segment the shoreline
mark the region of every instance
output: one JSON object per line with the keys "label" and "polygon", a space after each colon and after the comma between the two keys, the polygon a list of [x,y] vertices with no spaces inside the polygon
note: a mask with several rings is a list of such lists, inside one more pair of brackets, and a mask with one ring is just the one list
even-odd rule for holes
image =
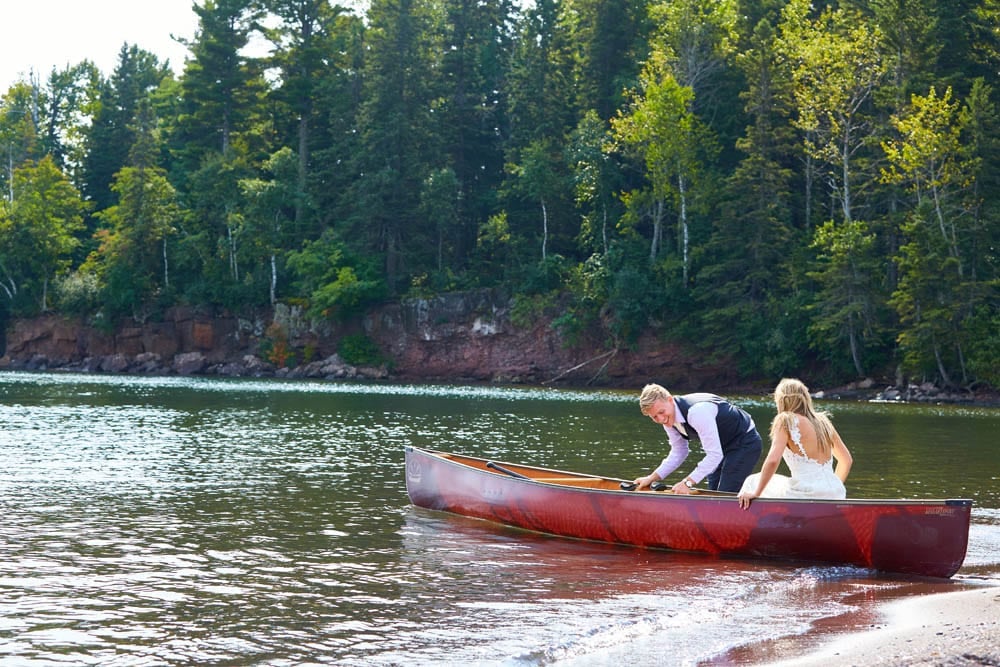
{"label": "shoreline", "polygon": [[[827,667],[831,665],[867,667],[873,665],[900,667],[923,666],[953,667],[979,665],[1000,665],[1000,585],[989,584],[963,590],[916,595],[876,604],[872,612],[874,619],[867,629],[858,630],[848,622],[818,633],[809,633],[777,642],[782,645],[777,652],[774,646],[750,650],[746,664],[767,665],[771,667]],[[798,658],[780,657],[797,653],[803,653]]]}
{"label": "shoreline", "polygon": [[[517,386],[539,387],[544,385],[527,382],[502,383],[457,377],[450,379],[395,376],[384,367],[354,366],[346,363],[336,355],[293,368],[279,368],[252,355],[246,355],[238,361],[210,363],[204,354],[195,352],[178,355],[170,365],[165,365],[157,355],[137,355],[134,368],[119,355],[113,355],[116,361],[109,365],[108,358],[89,358],[83,361],[61,365],[36,364],[37,358],[29,361],[0,357],[0,372],[49,373],[78,373],[86,375],[132,377],[227,377],[324,380],[329,381],[347,380],[398,383]],[[925,389],[904,394],[889,388],[880,391],[847,387],[811,391],[814,400],[831,402],[844,401],[901,405],[940,405],[975,408],[1000,408],[1000,391],[981,391],[977,393],[947,393]],[[722,394],[759,396],[766,401],[771,395],[762,388],[721,387]],[[612,390],[624,389],[619,384],[599,385],[584,385],[569,382],[556,386],[566,389],[602,388]]]}

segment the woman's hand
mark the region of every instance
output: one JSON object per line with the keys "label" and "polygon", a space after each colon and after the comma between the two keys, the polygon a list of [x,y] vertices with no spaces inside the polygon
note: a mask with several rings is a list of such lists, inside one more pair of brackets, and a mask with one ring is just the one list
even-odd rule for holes
{"label": "woman's hand", "polygon": [[748,509],[753,499],[760,497],[755,493],[746,491],[739,494],[738,499],[739,504],[741,508],[745,510]]}

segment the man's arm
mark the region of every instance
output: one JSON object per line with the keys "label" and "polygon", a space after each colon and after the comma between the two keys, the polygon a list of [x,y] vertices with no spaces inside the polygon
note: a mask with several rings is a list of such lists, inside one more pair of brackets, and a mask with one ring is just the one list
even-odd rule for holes
{"label": "man's arm", "polygon": [[668,455],[655,470],[660,479],[663,479],[676,470],[686,459],[689,453],[688,441],[679,434],[675,429],[664,426],[671,448]]}

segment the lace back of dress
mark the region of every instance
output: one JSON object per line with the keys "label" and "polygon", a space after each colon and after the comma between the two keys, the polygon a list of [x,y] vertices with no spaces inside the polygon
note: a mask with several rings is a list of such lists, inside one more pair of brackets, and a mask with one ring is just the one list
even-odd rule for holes
{"label": "lace back of dress", "polygon": [[801,433],[799,427],[798,418],[793,418],[790,422],[789,429],[790,435],[797,448],[800,455],[805,458],[809,458],[808,457],[801,442]]}

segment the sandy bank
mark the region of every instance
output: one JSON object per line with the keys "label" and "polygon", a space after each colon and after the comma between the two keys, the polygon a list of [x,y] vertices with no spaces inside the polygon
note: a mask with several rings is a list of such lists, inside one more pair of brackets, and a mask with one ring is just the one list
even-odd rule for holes
{"label": "sandy bank", "polygon": [[875,628],[867,632],[836,635],[830,640],[818,644],[803,657],[768,663],[776,667],[851,666],[866,667],[874,665],[911,666],[939,666],[950,667],[978,665],[1000,665],[1000,586],[986,586],[977,589],[907,598],[889,603],[882,608],[881,621]]}

